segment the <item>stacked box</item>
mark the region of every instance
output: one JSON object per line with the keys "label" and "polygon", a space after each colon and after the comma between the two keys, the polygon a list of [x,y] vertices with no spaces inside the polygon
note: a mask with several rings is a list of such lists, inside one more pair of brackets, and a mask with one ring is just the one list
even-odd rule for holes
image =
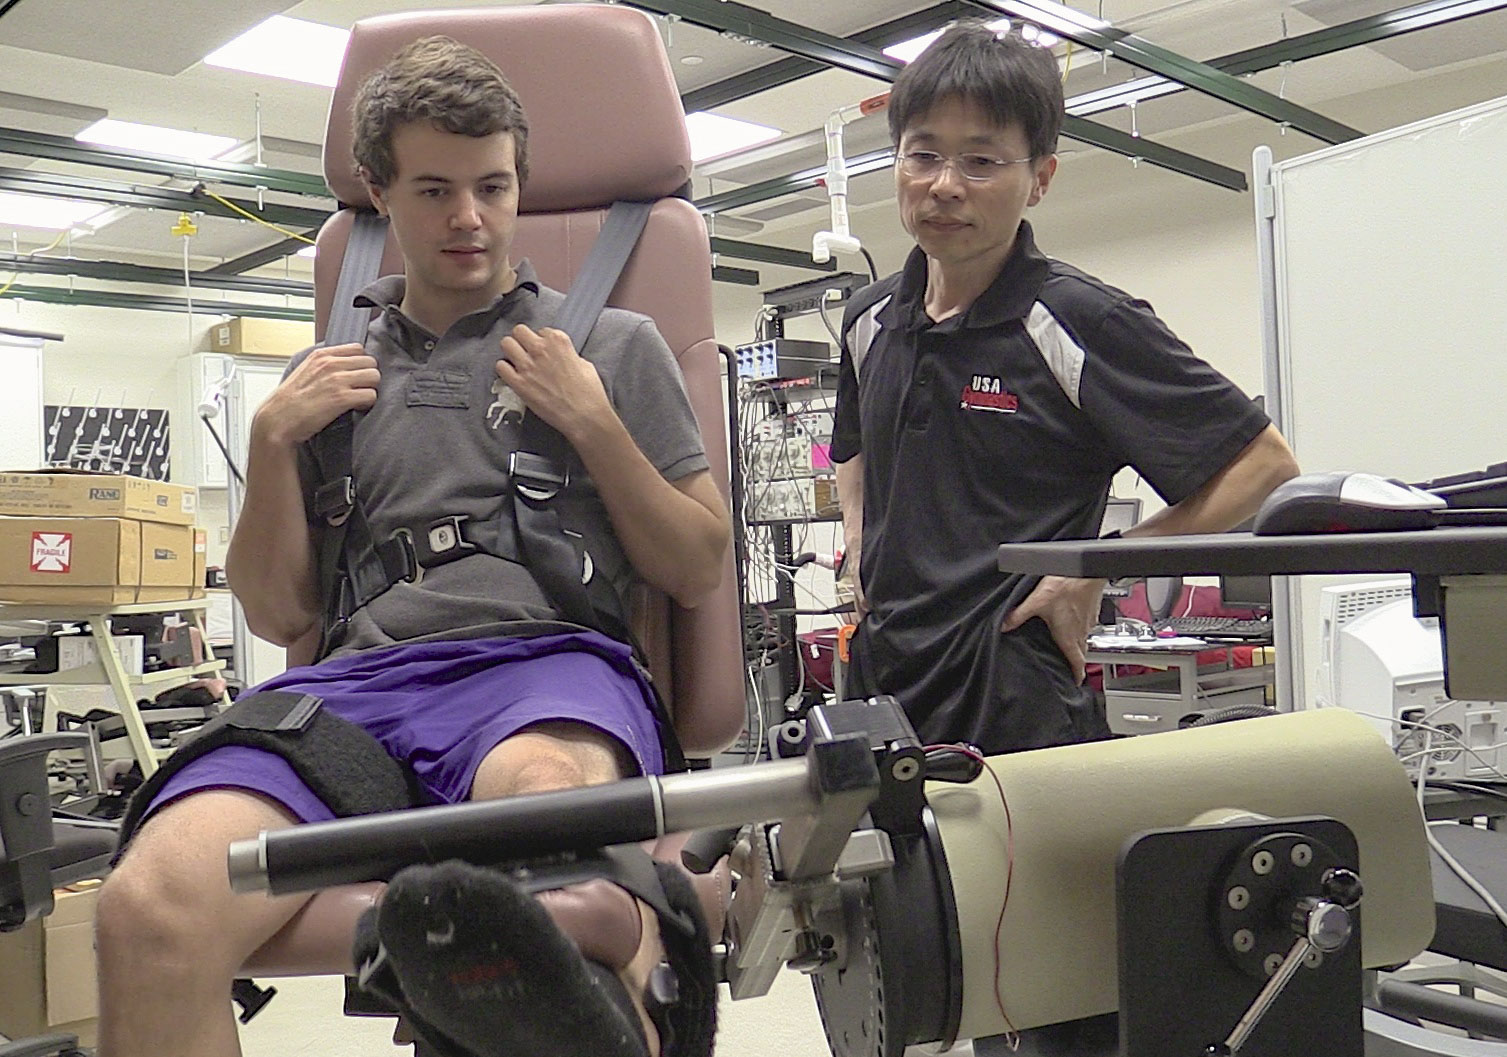
{"label": "stacked box", "polygon": [[204,532],[194,526],[198,498],[194,488],[127,476],[65,472],[0,473],[0,603],[113,605],[202,598],[206,549]]}

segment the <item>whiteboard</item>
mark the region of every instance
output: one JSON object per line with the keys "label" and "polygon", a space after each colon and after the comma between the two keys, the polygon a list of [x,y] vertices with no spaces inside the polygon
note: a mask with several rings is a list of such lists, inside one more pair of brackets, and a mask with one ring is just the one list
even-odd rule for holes
{"label": "whiteboard", "polygon": [[[1269,204],[1275,319],[1268,336],[1267,391],[1278,394],[1278,421],[1305,471],[1356,470],[1415,480],[1474,470],[1507,459],[1507,420],[1502,410],[1507,378],[1507,97],[1364,138],[1271,166]],[[1312,707],[1318,653],[1319,589],[1331,583],[1378,577],[1292,577],[1288,602],[1287,636],[1294,707]]]}

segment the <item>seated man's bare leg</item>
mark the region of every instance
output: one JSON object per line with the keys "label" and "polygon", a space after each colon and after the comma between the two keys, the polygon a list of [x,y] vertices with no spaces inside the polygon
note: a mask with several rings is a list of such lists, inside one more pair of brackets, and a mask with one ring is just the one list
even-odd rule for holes
{"label": "seated man's bare leg", "polygon": [[[472,785],[472,799],[486,799],[594,785],[619,780],[635,768],[621,743],[596,729],[582,724],[561,722],[531,726],[500,743],[483,759]],[[608,958],[615,966],[635,1004],[653,1055],[659,1052],[657,1031],[643,1007],[642,998],[651,973],[664,957],[657,916],[648,906],[612,885],[600,884],[546,894],[540,900],[569,935],[571,923],[614,916],[624,920],[612,922],[599,941],[604,948],[616,949]],[[636,945],[629,939],[626,961],[621,959],[621,938],[625,932],[638,935]]]}
{"label": "seated man's bare leg", "polygon": [[233,894],[229,887],[225,855],[230,842],[294,823],[282,808],[259,796],[230,789],[195,793],[156,812],[136,835],[126,855],[102,887],[98,909],[97,939],[100,985],[100,1056],[113,1057],[233,1057],[240,1052],[230,999],[231,984],[248,955],[284,926],[308,900],[306,895],[270,898],[262,894]]}

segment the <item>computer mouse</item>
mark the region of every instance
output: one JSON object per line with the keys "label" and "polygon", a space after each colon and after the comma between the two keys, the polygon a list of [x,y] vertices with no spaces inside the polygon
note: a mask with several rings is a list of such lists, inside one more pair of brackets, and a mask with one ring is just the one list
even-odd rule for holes
{"label": "computer mouse", "polygon": [[1447,507],[1445,499],[1397,480],[1360,472],[1305,473],[1280,485],[1267,496],[1255,518],[1251,531],[1258,535],[1282,535],[1337,532],[1396,531],[1429,528],[1437,523],[1437,512]]}

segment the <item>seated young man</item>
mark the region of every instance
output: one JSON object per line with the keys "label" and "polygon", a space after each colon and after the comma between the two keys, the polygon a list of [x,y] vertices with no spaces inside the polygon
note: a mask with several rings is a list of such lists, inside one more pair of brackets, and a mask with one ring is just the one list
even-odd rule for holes
{"label": "seated young man", "polygon": [[[502,72],[478,52],[441,37],[407,46],[364,85],[354,108],[356,164],[403,252],[406,275],[376,281],[357,300],[380,310],[362,344],[317,348],[298,358],[254,419],[245,500],[227,560],[231,583],[256,634],[287,646],[326,631],[329,655],[258,687],[319,697],[324,712],[361,727],[410,772],[426,801],[449,803],[600,783],[664,768],[663,725],[630,644],[562,619],[513,536],[509,462],[525,412],[556,429],[573,451],[570,506],[600,576],[639,577],[689,607],[718,584],[730,529],[673,356],[647,317],[607,309],[581,351],[552,325],[564,299],[509,256],[521,190],[528,176],[528,122]],[[665,1053],[707,1052],[716,993],[702,1001],[697,1025],[664,1018],[659,921],[646,905],[614,887],[598,903],[629,939],[612,941],[562,910],[593,895],[568,891],[534,901],[494,872],[453,863],[407,869],[388,888],[364,942],[394,973],[417,1031],[442,1052],[659,1053],[665,1027],[679,1029]],[[156,786],[99,901],[102,1057],[215,1057],[239,1052],[228,992],[241,964],[302,914],[308,897],[233,895],[227,884],[226,846],[262,831],[336,816],[287,758],[261,748],[234,744],[197,756]],[[452,517],[475,550],[357,601],[353,613],[321,595],[312,501],[319,479],[314,438],[346,411],[357,411],[352,474],[373,542],[392,540]],[[328,970],[353,971],[348,945]],[[568,939],[541,907],[576,932]]]}

